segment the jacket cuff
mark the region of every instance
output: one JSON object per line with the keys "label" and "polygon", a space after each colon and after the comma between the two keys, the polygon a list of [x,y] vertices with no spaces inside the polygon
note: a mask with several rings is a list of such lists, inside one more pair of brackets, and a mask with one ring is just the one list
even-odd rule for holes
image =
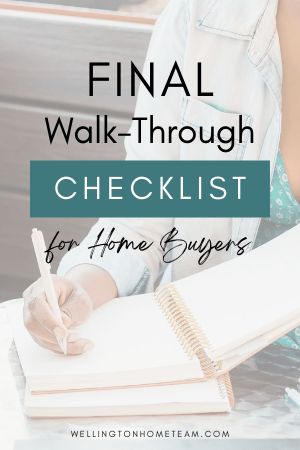
{"label": "jacket cuff", "polygon": [[119,297],[127,296],[147,292],[153,291],[153,281],[148,268],[143,260],[132,253],[128,254],[106,254],[102,257],[97,259],[91,258],[89,252],[79,246],[68,252],[62,259],[57,270],[57,274],[63,276],[73,268],[78,265],[87,264],[99,267],[107,271],[114,280],[117,287]]}

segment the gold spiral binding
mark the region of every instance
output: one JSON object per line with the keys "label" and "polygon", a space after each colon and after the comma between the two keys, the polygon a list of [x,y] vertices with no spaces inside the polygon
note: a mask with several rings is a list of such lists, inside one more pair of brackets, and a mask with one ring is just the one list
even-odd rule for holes
{"label": "gold spiral binding", "polygon": [[199,359],[200,365],[204,375],[206,378],[217,377],[218,373],[221,368],[221,362],[214,360],[212,348],[204,332],[200,328],[191,313],[174,286],[171,283],[158,289],[155,294],[155,297],[160,307],[175,333],[180,343],[190,359],[191,359],[195,356]]}
{"label": "gold spiral binding", "polygon": [[218,375],[222,365],[220,361],[216,361],[213,357],[213,349],[208,339],[203,330],[202,331],[187,306],[183,301],[176,289],[171,283],[158,289],[154,295],[162,311],[170,324],[183,348],[189,358],[197,357],[205,378],[209,378],[213,377],[217,379],[220,395],[223,399],[227,397],[232,408],[234,405],[234,395],[229,373]]}
{"label": "gold spiral binding", "polygon": [[231,381],[230,378],[229,373],[225,373],[217,378],[218,385],[219,387],[219,391],[222,398],[228,398],[231,408],[233,408],[235,403],[234,394]]}

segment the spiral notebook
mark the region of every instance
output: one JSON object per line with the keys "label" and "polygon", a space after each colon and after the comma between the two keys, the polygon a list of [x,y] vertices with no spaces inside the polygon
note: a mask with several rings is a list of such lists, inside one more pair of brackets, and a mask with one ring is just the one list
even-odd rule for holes
{"label": "spiral notebook", "polygon": [[29,389],[32,393],[42,393],[83,390],[195,382],[220,377],[252,355],[300,324],[300,309],[298,279],[299,275],[300,225],[274,240],[244,255],[197,274],[161,287],[154,293],[115,299],[98,309],[79,331],[84,336],[91,339],[96,345],[92,351],[76,357],[56,355],[38,346],[30,337],[23,325],[21,302],[10,306],[9,313],[14,330],[15,341]]}

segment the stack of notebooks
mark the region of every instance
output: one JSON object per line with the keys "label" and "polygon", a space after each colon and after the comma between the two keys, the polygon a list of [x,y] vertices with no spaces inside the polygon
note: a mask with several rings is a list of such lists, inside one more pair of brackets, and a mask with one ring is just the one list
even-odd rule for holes
{"label": "stack of notebooks", "polygon": [[235,402],[228,372],[274,341],[300,324],[299,278],[300,262],[300,225],[274,240],[244,255],[190,277],[162,286],[154,293],[115,299],[95,311],[90,319],[78,330],[83,336],[91,339],[96,346],[89,352],[79,356],[62,356],[43,349],[34,342],[24,327],[21,300],[8,306],[8,312],[14,335],[15,343],[26,380],[25,411],[31,417],[93,416],[177,414],[216,412],[229,412]]}

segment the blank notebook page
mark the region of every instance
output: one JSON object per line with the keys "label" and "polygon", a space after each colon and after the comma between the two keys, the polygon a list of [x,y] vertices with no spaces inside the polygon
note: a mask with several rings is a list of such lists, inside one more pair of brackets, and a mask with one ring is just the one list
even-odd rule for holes
{"label": "blank notebook page", "polygon": [[[22,302],[8,306],[8,312],[14,331],[14,336],[20,360],[26,376],[50,376],[75,375],[85,375],[101,373],[114,373],[128,371],[137,371],[151,368],[191,364],[156,302],[152,293],[144,295],[115,299],[100,307],[85,324],[75,330],[83,337],[90,338],[96,346],[90,351],[78,356],[64,356],[53,353],[41,347],[34,342],[23,325]],[[197,362],[197,373],[201,373],[199,369]]]}
{"label": "blank notebook page", "polygon": [[196,319],[200,327],[205,333],[215,351],[215,355],[222,358],[227,352],[260,335],[298,317],[300,322],[299,278],[300,272],[300,226],[297,226],[274,240],[248,253],[208,270],[173,283]]}

